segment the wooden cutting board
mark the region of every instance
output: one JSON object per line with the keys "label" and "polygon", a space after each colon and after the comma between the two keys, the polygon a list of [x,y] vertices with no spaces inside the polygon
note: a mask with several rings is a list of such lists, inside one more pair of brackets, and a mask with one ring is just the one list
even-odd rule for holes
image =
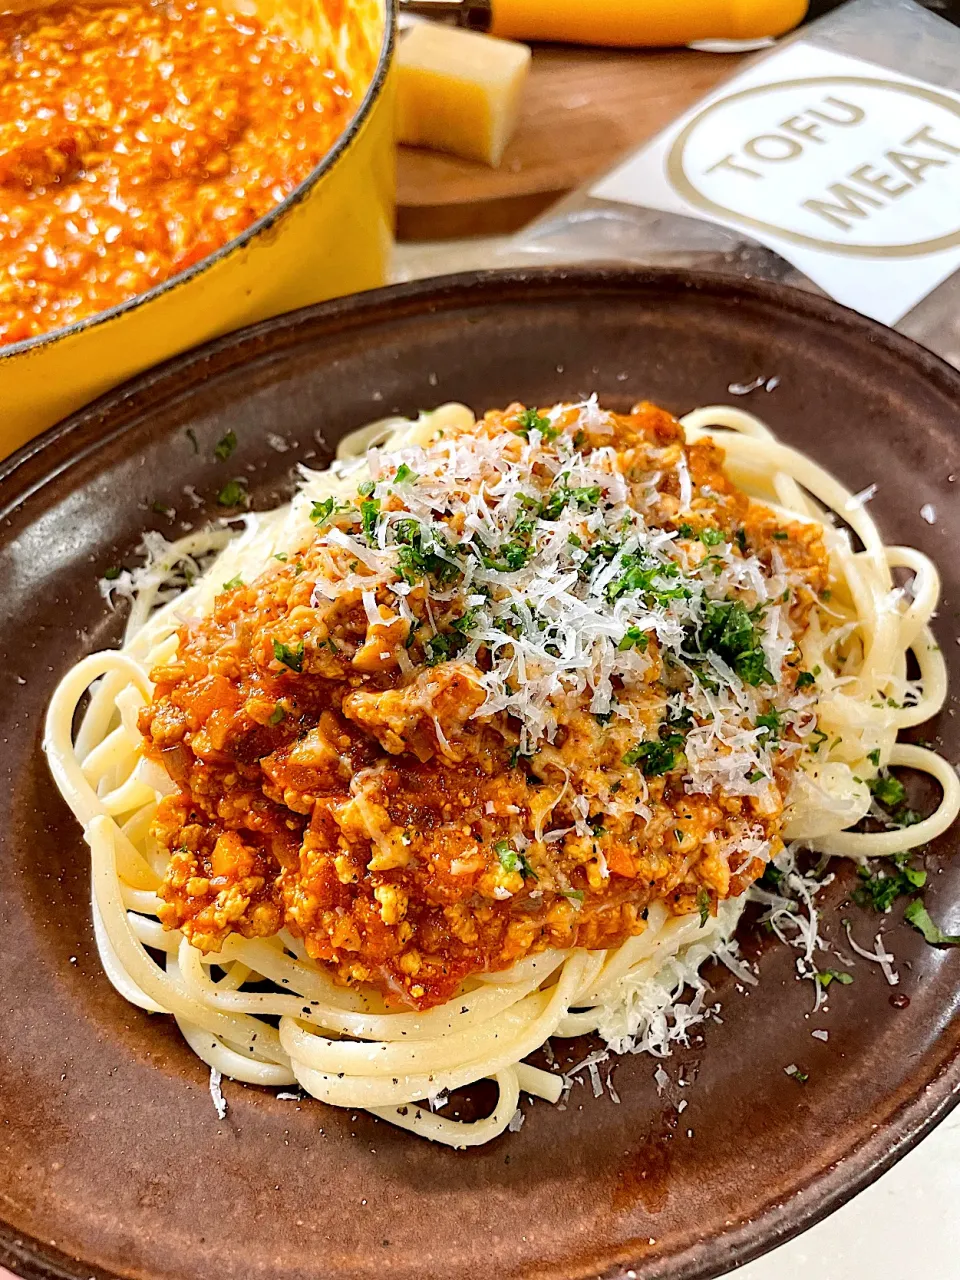
{"label": "wooden cutting board", "polygon": [[737,68],[744,55],[706,53],[690,50],[621,51],[547,46],[536,48],[518,129],[499,169],[416,148],[399,147],[398,184],[398,235],[401,240],[436,240],[514,232],[564,194],[613,165],[624,153],[661,129]]}

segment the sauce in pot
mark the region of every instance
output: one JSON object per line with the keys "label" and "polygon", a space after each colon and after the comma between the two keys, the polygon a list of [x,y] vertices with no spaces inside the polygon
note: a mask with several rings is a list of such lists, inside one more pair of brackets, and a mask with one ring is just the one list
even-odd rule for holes
{"label": "sauce in pot", "polygon": [[97,6],[73,4],[0,18],[0,345],[56,330],[118,305],[196,263],[236,237],[285,198],[306,178],[344,129],[356,106],[348,84],[330,61],[308,53],[253,19],[236,17],[194,0]]}

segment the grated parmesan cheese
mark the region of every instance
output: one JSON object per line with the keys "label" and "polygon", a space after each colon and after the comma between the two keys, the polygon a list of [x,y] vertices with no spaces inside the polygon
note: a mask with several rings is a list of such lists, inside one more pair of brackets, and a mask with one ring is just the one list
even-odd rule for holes
{"label": "grated parmesan cheese", "polygon": [[[706,655],[717,690],[691,667],[685,648],[711,602],[735,599],[765,609],[762,642],[768,668],[778,683],[795,646],[786,610],[768,603],[792,587],[781,565],[772,576],[757,559],[724,542],[707,558],[703,545],[678,545],[676,533],[644,520],[644,506],[658,500],[658,473],[631,489],[620,470],[616,450],[604,443],[580,453],[571,442],[578,430],[590,430],[594,439],[612,433],[612,420],[593,396],[576,406],[556,406],[543,419],[552,424],[574,409],[577,419],[553,442],[534,427],[517,457],[517,435],[457,434],[386,454],[372,447],[367,457],[376,504],[391,495],[395,470],[404,465],[417,481],[402,485],[402,507],[381,512],[373,546],[335,522],[320,539],[362,563],[374,575],[316,585],[317,598],[360,586],[369,623],[376,621],[375,589],[383,584],[395,595],[397,616],[412,619],[406,599],[411,584],[396,578],[398,527],[416,519],[421,548],[450,565],[457,584],[430,583],[425,606],[435,632],[442,613],[458,602],[473,618],[462,660],[479,666],[484,702],[474,714],[480,720],[508,714],[520,724],[519,752],[528,757],[555,739],[570,700],[586,700],[593,715],[631,717],[635,712],[614,697],[615,687],[639,688],[651,666],[649,656],[626,640],[628,634],[654,634],[660,648],[690,674],[690,686],[673,711],[692,711],[696,722],[687,753],[688,791],[762,797],[773,781],[768,740],[749,726],[764,708],[766,692],[747,686],[717,654]],[[564,493],[595,495],[585,506],[571,498],[548,518],[529,518],[529,553],[508,561],[517,521],[543,500],[545,478]],[[617,588],[628,568],[639,563],[651,574],[651,591]],[[682,510],[689,507],[695,493],[684,453],[675,466]],[[450,513],[463,513],[459,542],[451,534]],[[789,728],[803,721],[802,708],[787,707]],[[615,554],[596,557],[593,547],[615,547]],[[644,725],[636,722],[637,738],[644,738]]]}
{"label": "grated parmesan cheese", "polygon": [[845,921],[844,926],[849,944],[854,951],[863,958],[879,965],[888,985],[895,986],[899,984],[899,975],[893,966],[895,957],[883,947],[881,935],[878,931],[874,937],[874,951],[867,950],[858,944],[852,936],[849,921]]}
{"label": "grated parmesan cheese", "polygon": [[746,383],[730,383],[727,388],[729,394],[737,396],[747,395],[765,385],[766,379],[764,375],[759,375],[751,381]]}
{"label": "grated parmesan cheese", "polygon": [[221,1086],[222,1076],[220,1071],[215,1068],[210,1069],[209,1090],[218,1118],[223,1121],[227,1113],[227,1103],[222,1093]]}

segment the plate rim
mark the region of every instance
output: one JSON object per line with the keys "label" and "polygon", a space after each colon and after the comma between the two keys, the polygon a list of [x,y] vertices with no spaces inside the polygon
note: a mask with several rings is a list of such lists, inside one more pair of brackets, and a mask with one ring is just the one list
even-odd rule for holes
{"label": "plate rim", "polygon": [[[937,391],[960,404],[960,372],[935,353],[906,336],[822,296],[776,282],[741,279],[727,272],[589,265],[476,270],[402,283],[321,303],[260,322],[209,341],[135,376],[51,427],[0,462],[0,517],[124,432],[171,387],[184,396],[210,372],[242,363],[245,351],[259,349],[306,325],[331,334],[420,314],[488,305],[491,301],[527,303],[552,296],[696,293],[737,304],[746,301],[769,305],[802,320],[834,325],[865,338],[873,348],[909,365]],[[659,1280],[715,1280],[808,1230],[871,1185],[931,1133],[960,1102],[960,1040],[954,1050],[877,1132],[862,1137],[841,1161],[797,1188],[788,1201],[719,1235],[706,1238],[658,1264]],[[26,1280],[126,1280],[120,1273],[77,1260],[0,1219],[0,1264]],[[624,1280],[631,1266],[643,1267],[643,1256],[597,1273],[601,1280]],[[71,455],[51,468],[47,464],[50,449],[71,439]]]}
{"label": "plate rim", "polygon": [[308,323],[317,323],[329,330],[347,325],[353,328],[423,310],[458,309],[503,293],[548,293],[561,288],[573,294],[665,290],[690,291],[725,297],[735,305],[744,299],[769,304],[803,318],[840,325],[848,332],[860,332],[874,347],[909,362],[941,391],[960,400],[960,372],[939,355],[909,337],[822,295],[779,282],[734,276],[728,272],[693,269],[596,265],[511,267],[472,270],[389,285],[307,306],[239,328],[182,352],[133,376],[49,427],[0,460],[0,498],[8,481],[55,443],[79,433],[83,451],[72,456],[67,466],[124,428],[123,420],[106,436],[96,428],[110,416],[161,388],[163,384],[234,350],[240,350]]}

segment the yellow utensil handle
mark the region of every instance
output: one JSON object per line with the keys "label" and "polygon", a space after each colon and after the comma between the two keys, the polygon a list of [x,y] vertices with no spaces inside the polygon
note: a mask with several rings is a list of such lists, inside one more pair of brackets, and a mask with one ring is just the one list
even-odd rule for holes
{"label": "yellow utensil handle", "polygon": [[684,45],[702,39],[749,39],[782,34],[797,25],[807,12],[808,0],[493,0],[492,34],[508,38],[622,46],[661,46]]}

